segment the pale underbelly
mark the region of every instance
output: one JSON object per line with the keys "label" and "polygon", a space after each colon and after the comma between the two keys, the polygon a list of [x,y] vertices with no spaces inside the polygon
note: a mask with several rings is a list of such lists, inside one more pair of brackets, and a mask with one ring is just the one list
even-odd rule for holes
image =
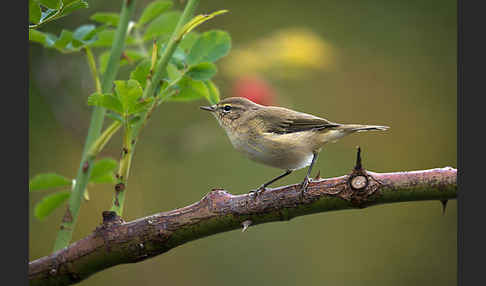
{"label": "pale underbelly", "polygon": [[308,136],[294,133],[292,134],[284,135],[270,134],[268,133],[258,140],[233,140],[232,142],[234,147],[252,160],[266,165],[281,169],[292,170],[296,170],[307,167],[311,164],[314,152],[318,152],[321,144],[317,146],[310,144]]}

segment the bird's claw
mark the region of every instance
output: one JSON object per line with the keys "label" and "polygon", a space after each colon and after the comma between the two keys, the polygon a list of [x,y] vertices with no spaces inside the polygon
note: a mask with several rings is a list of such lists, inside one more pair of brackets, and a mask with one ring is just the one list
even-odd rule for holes
{"label": "bird's claw", "polygon": [[311,179],[309,177],[305,177],[305,178],[301,185],[301,199],[305,198],[304,197],[304,195],[308,188],[309,183]]}

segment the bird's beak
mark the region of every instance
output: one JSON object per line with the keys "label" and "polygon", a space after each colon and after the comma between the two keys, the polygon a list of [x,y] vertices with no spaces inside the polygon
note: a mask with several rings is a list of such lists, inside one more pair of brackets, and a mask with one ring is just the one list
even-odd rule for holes
{"label": "bird's beak", "polygon": [[200,109],[213,112],[216,110],[216,105],[212,105],[214,106],[200,106]]}

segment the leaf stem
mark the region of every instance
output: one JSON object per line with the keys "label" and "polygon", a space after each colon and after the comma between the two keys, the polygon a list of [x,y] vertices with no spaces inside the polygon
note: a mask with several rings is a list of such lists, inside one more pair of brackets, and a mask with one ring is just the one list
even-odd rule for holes
{"label": "leaf stem", "polygon": [[[125,198],[126,188],[131,161],[138,138],[139,131],[144,125],[151,113],[146,111],[140,116],[144,119],[138,122],[132,127],[129,130],[130,133],[125,132],[124,137],[124,148],[122,152],[122,157],[120,161],[120,168],[118,176],[118,182],[115,187],[115,192],[112,205],[111,210],[116,212],[120,216],[122,215]],[[171,36],[168,44],[161,57],[157,62],[155,68],[155,72],[149,80],[142,96],[142,98],[153,97],[157,86],[160,81],[170,59],[180,41],[179,35],[182,28],[191,18],[200,0],[189,0],[186,5],[182,14]]]}
{"label": "leaf stem", "polygon": [[156,87],[162,76],[170,59],[181,39],[179,36],[181,28],[183,27],[185,23],[189,21],[193,14],[200,0],[189,0],[172,34],[165,50],[158,62],[156,66],[156,70],[150,81],[147,85],[145,89],[143,94],[143,98],[145,98],[153,95]]}
{"label": "leaf stem", "polygon": [[[90,124],[83,151],[82,159],[77,174],[75,187],[69,199],[67,209],[61,223],[59,232],[54,245],[54,251],[58,250],[67,246],[71,239],[76,224],[81,203],[86,186],[89,180],[94,158],[90,158],[88,153],[93,143],[99,137],[104,119],[105,109],[96,105],[93,111]],[[120,21],[116,31],[109,59],[106,70],[102,77],[101,88],[102,92],[109,92],[112,87],[112,83],[116,76],[119,66],[121,54],[124,46],[129,19],[131,18],[135,9],[136,0],[123,1],[121,10]]]}

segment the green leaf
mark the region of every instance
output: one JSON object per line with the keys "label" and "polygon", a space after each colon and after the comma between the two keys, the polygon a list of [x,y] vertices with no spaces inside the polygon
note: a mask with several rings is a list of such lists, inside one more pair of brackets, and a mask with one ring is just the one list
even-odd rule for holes
{"label": "green leaf", "polygon": [[98,27],[97,29],[95,25],[83,25],[79,27],[73,32],[73,40],[71,43],[73,47],[79,49],[84,46],[87,45],[94,43],[97,39],[97,34],[103,30],[105,28],[102,26]]}
{"label": "green leaf", "polygon": [[41,16],[41,9],[37,2],[36,2],[33,0],[29,0],[29,22],[33,24],[36,24],[40,22]]}
{"label": "green leaf", "polygon": [[57,36],[49,33],[45,33],[46,37],[45,42],[45,46],[48,47],[53,47],[55,42],[57,41]]}
{"label": "green leaf", "polygon": [[89,4],[85,1],[80,0],[77,0],[73,1],[64,1],[64,6],[59,17],[59,18],[62,17],[66,16],[75,11],[84,8],[88,8],[89,6]]}
{"label": "green leaf", "polygon": [[149,22],[164,12],[172,7],[173,3],[170,1],[154,1],[147,5],[138,21],[137,25],[141,26]]}
{"label": "green leaf", "polygon": [[171,57],[170,62],[176,64],[177,67],[181,69],[182,69],[185,67],[186,59],[187,55],[186,54],[181,48],[177,47]]}
{"label": "green leaf", "polygon": [[115,27],[118,25],[120,18],[119,14],[115,13],[103,12],[97,12],[90,17],[91,20],[101,23],[110,25]]}
{"label": "green leaf", "polygon": [[125,55],[133,62],[137,62],[142,59],[145,58],[144,54],[140,53],[139,51],[127,49],[127,50],[124,51]]}
{"label": "green leaf", "polygon": [[30,180],[29,185],[29,191],[34,191],[41,190],[58,187],[63,187],[70,186],[72,182],[71,181],[71,180],[63,176],[59,175],[55,173],[43,173],[45,174],[41,174],[37,175]]}
{"label": "green leaf", "polygon": [[140,112],[146,108],[150,102],[152,98],[139,101],[143,93],[143,89],[137,80],[131,79],[127,81],[117,80],[119,81],[114,81],[115,85],[115,91],[121,102],[123,107],[123,113],[125,116]]}
{"label": "green leaf", "polygon": [[[154,99],[153,97],[149,97],[151,98],[146,98],[144,99],[140,98],[130,111],[130,114],[135,114],[140,113],[147,110],[151,105]],[[129,119],[129,124],[131,125],[138,121],[141,118],[137,117],[133,117],[130,121]]]}
{"label": "green leaf", "polygon": [[123,112],[123,107],[121,102],[120,99],[112,94],[108,93],[106,94],[94,93],[88,97],[88,105],[100,106],[112,111],[122,114]]}
{"label": "green leaf", "polygon": [[115,181],[114,173],[119,163],[115,160],[110,158],[104,158],[106,159],[102,159],[95,162],[92,169],[91,174],[90,182],[97,183],[114,183]]}
{"label": "green leaf", "polygon": [[175,28],[180,17],[181,13],[178,11],[172,11],[163,14],[158,17],[149,24],[147,28],[143,37],[143,41],[151,40],[160,36],[164,35],[168,37],[172,32]]}
{"label": "green leaf", "polygon": [[38,2],[42,5],[51,9],[58,9],[60,8],[61,0],[38,0]]}
{"label": "green leaf", "polygon": [[189,101],[196,100],[202,98],[209,98],[209,92],[204,82],[200,81],[192,80],[191,78],[184,76],[177,85],[179,88],[179,92],[167,100],[172,101]]}
{"label": "green leaf", "polygon": [[217,104],[220,100],[220,94],[219,90],[215,84],[211,81],[206,81],[204,82],[208,90],[208,97],[206,97],[206,98],[211,105]]}
{"label": "green leaf", "polygon": [[29,29],[29,41],[34,42],[36,42],[45,45],[46,43],[46,34],[34,29]]}
{"label": "green leaf", "polygon": [[58,17],[59,16],[53,16],[59,11],[56,9],[47,9],[43,11],[42,11],[41,15],[40,22],[43,22],[50,18],[54,19]]}
{"label": "green leaf", "polygon": [[142,88],[145,88],[150,70],[151,66],[151,62],[150,59],[145,59],[141,61],[140,62],[137,66],[130,74],[130,79],[133,79],[138,81]]}
{"label": "green leaf", "polygon": [[73,33],[70,31],[66,30],[62,30],[60,37],[58,38],[54,44],[54,48],[55,47],[60,50],[61,50],[65,49],[68,44],[72,41],[73,37]]}
{"label": "green leaf", "polygon": [[170,81],[173,81],[179,78],[182,74],[182,72],[178,70],[176,66],[174,64],[170,63],[167,66],[167,73]]}
{"label": "green leaf", "polygon": [[190,67],[186,73],[186,75],[190,77],[195,80],[208,80],[214,76],[216,74],[217,70],[216,66],[212,63],[206,62],[202,63],[200,63],[196,65],[190,66]]}
{"label": "green leaf", "polygon": [[37,203],[35,207],[34,212],[35,217],[39,219],[43,219],[51,213],[62,204],[70,197],[71,192],[67,190],[66,191],[62,191],[51,194],[44,197],[41,201]]}
{"label": "green leaf", "polygon": [[177,46],[187,53],[187,51],[188,53],[196,41],[200,36],[200,33],[196,32],[197,31],[193,31],[188,34],[185,35],[179,44],[179,46]]}
{"label": "green leaf", "polygon": [[107,117],[112,119],[116,121],[123,122],[123,119],[119,114],[111,112],[107,112],[106,115]]}
{"label": "green leaf", "polygon": [[[110,51],[105,51],[107,52],[103,52],[99,57],[99,61],[100,73],[103,74],[106,70],[110,54]],[[119,67],[124,66],[130,63],[126,58],[122,58],[119,63]],[[133,62],[135,62],[139,59],[133,59]],[[132,56],[135,54],[131,53],[130,56]]]}
{"label": "green leaf", "polygon": [[215,30],[203,33],[197,40],[192,47],[188,56],[187,61],[189,65],[192,65],[203,62],[213,62],[226,55],[229,51],[231,47],[231,39],[228,33],[224,31]]}
{"label": "green leaf", "polygon": [[[94,47],[110,47],[112,46],[115,34],[115,30],[113,29],[107,29],[98,33],[98,39],[90,46]],[[133,37],[127,35],[125,41],[125,45],[131,45],[135,44],[135,41]]]}

